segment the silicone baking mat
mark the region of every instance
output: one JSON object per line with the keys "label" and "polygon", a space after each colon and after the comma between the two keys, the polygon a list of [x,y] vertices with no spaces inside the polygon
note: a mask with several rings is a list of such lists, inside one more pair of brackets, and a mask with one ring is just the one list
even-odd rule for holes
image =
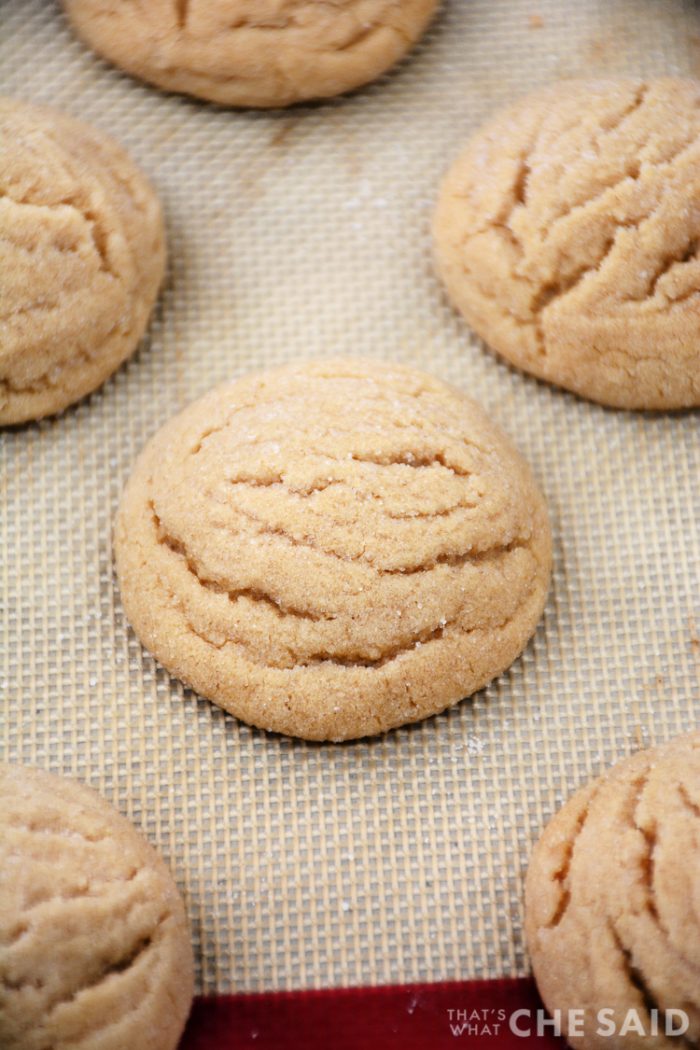
{"label": "silicone baking mat", "polygon": [[[398,70],[352,97],[278,113],[228,111],[150,89],[109,68],[75,40],[51,0],[0,0],[0,84],[5,93],[53,103],[114,133],[153,178],[166,210],[170,250],[169,276],[148,336],[137,355],[96,394],[58,418],[4,432],[1,439],[2,757],[86,780],[114,801],[165,854],[186,896],[194,933],[200,991],[220,992],[516,976],[528,971],[522,933],[521,880],[531,842],[569,791],[622,755],[695,725],[700,688],[700,434],[697,414],[657,415],[607,411],[515,373],[484,350],[448,306],[430,267],[429,220],[439,177],[464,140],[496,107],[547,81],[570,75],[700,73],[700,4],[681,0],[449,0],[424,41]],[[250,729],[179,686],[144,652],[126,625],[113,577],[109,530],[119,494],[138,449],[171,414],[215,383],[264,366],[341,351],[388,358],[427,368],[481,400],[529,458],[548,498],[555,535],[555,576],[544,620],[523,657],[493,686],[441,716],[368,742],[312,746]]]}

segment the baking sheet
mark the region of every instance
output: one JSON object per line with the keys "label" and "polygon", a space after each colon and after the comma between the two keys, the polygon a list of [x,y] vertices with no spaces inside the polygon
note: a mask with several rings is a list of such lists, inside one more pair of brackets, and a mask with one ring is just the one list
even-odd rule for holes
{"label": "baking sheet", "polygon": [[[463,141],[497,106],[561,75],[700,73],[700,4],[681,0],[449,0],[425,40],[397,71],[349,98],[277,113],[234,112],[158,92],[117,73],[75,41],[51,0],[0,0],[0,86],[4,93],[55,104],[114,133],[152,177],[165,205],[171,253],[166,287],[142,349],[103,389],[59,418],[5,432],[0,440],[0,588],[0,755],[85,780],[112,799],[163,850],[187,899],[195,939],[199,989],[206,992],[490,977],[526,973],[521,904],[522,878],[531,841],[570,790],[617,758],[695,725],[700,689],[700,437],[697,414],[629,414],[605,410],[521,376],[487,353],[447,304],[430,267],[429,222],[438,179]],[[555,534],[555,577],[543,622],[523,658],[487,690],[443,715],[378,739],[343,745],[304,744],[250,729],[184,689],[154,664],[127,628],[113,578],[109,530],[119,494],[137,451],[166,418],[217,382],[295,358],[346,352],[393,359],[430,370],[482,400],[531,462],[549,501]]]}

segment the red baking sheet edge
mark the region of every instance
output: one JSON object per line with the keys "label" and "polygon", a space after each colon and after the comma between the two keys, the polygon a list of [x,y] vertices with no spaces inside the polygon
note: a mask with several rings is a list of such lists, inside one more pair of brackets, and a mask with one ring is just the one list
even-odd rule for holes
{"label": "red baking sheet edge", "polygon": [[306,1050],[311,1047],[338,1050],[438,1050],[468,1047],[472,1050],[523,1050],[528,1044],[542,1050],[561,1050],[567,1045],[545,1025],[543,1034],[537,1034],[537,1022],[547,1018],[532,979],[500,979],[491,980],[247,994],[197,998],[180,1050]]}

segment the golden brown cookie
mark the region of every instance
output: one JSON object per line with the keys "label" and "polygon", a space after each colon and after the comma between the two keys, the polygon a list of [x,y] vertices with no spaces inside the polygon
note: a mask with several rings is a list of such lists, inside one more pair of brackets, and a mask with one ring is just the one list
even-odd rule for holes
{"label": "golden brown cookie", "polygon": [[163,276],[165,256],[164,235],[160,206],[152,188],[124,150],[106,135],[59,112],[0,97],[0,283],[0,424],[17,423],[55,413],[97,388],[134,350],[142,337]]}
{"label": "golden brown cookie", "polygon": [[[533,852],[526,880],[526,931],[532,963],[539,989],[549,1012],[561,1011],[563,1027],[572,1045],[590,1050],[642,1047],[646,1050],[697,1045],[700,1033],[700,732],[677,738],[665,746],[637,753],[576,793],[548,824]],[[684,1041],[664,1035],[664,1011],[685,1011],[689,1026]],[[660,1036],[642,1038],[633,1011],[649,1034],[656,1010]],[[670,1015],[674,1028],[685,1024],[681,1015]],[[578,1025],[583,1034],[573,1038],[570,1027]],[[585,1014],[579,1020],[568,1012],[582,1010]]]}
{"label": "golden brown cookie", "polygon": [[164,426],[143,451],[124,493],[116,522],[116,564],[126,614],[142,642],[171,673],[246,722],[296,737],[339,740],[370,735],[432,715],[487,684],[520,654],[541,616],[549,581],[551,538],[544,502],[525,463],[477,405],[447,385],[415,370],[370,361],[330,359],[257,374],[214,389]]}
{"label": "golden brown cookie", "polygon": [[309,0],[150,0],[146,5],[106,0],[64,0],[65,10],[77,33],[89,46],[127,72],[166,89],[233,106],[273,107],[338,95],[376,79],[406,54],[425,30],[436,9],[439,0],[335,0],[331,3]]}
{"label": "golden brown cookie", "polygon": [[451,299],[480,337],[510,362],[535,375],[606,405],[634,409],[676,409],[700,405],[700,85],[697,81],[666,78],[646,82],[622,79],[564,82],[541,91],[500,114],[474,136],[443,182],[434,221],[436,263]]}
{"label": "golden brown cookie", "polygon": [[93,1050],[175,1050],[189,1012],[193,991],[193,959],[183,902],[165,864],[131,824],[90,788],[34,769],[0,764],[0,1046],[5,1050]]}

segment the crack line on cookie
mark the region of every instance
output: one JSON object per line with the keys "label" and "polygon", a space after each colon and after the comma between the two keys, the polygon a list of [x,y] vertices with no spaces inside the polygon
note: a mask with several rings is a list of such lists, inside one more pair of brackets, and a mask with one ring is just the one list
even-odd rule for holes
{"label": "crack line on cookie", "polygon": [[[279,396],[268,399],[261,398],[257,399],[252,398],[241,403],[228,413],[223,421],[202,431],[189,451],[189,456],[195,456],[200,453],[209,439],[229,429],[234,423],[235,417],[243,412],[256,408],[269,410],[298,402],[302,396],[298,393],[292,393],[284,397]],[[421,436],[435,437],[438,431],[434,418],[411,418],[408,423],[398,416],[388,421],[392,431],[418,431]],[[493,451],[464,434],[458,434],[453,438],[459,445],[487,457]],[[380,388],[377,393],[363,393],[362,400],[383,407],[387,401],[386,393]],[[272,438],[236,442],[238,448],[246,449],[270,443],[273,439]],[[307,446],[306,451],[340,462],[344,460],[329,456],[326,449]],[[406,399],[409,404],[416,402],[427,393],[424,389],[412,394],[405,394]],[[339,419],[336,424],[342,434],[351,434],[355,431],[352,425],[343,426],[343,420]],[[434,404],[431,409],[434,414],[442,407]],[[464,470],[463,477],[469,477],[471,472]],[[448,463],[440,462],[447,469],[451,469]]]}
{"label": "crack line on cookie", "polygon": [[[446,637],[457,629],[458,618],[417,633],[408,643],[402,643],[386,651],[376,658],[357,653],[343,657],[326,650],[321,650],[302,661],[295,662],[295,667],[304,667],[327,663],[332,663],[339,666],[377,668],[421,646]],[[304,610],[291,610],[267,594],[251,591],[229,591],[217,584],[211,584],[200,576],[195,565],[182,549],[173,548],[172,538],[164,538],[165,534],[158,535],[159,519],[154,509],[152,519],[158,543],[175,554],[189,573],[193,575],[204,588],[224,595],[234,603],[241,597],[271,605],[277,615],[294,617],[318,622],[336,620],[337,616],[317,615]],[[189,629],[206,644],[219,650],[230,644],[249,650],[254,648],[247,639],[226,637],[219,643],[196,628],[186,613],[183,600],[166,581],[161,579],[172,597],[176,599]],[[516,610],[501,622],[494,625],[481,624],[470,628],[459,628],[461,634],[467,635],[488,629],[494,631],[503,630],[514,620],[524,605],[535,592],[538,576],[536,571],[529,581],[528,588]],[[265,667],[276,667],[273,663],[257,661],[246,657],[249,662]]]}
{"label": "crack line on cookie", "polygon": [[[655,219],[661,206],[661,200],[656,206],[634,221],[618,223],[613,234],[606,240],[604,254],[594,263],[583,267],[572,277],[560,282],[547,282],[538,287],[538,281],[515,269],[512,278],[524,281],[535,289],[533,309],[534,318],[525,318],[511,315],[513,320],[520,326],[533,328],[540,355],[547,356],[546,342],[540,315],[551,303],[568,295],[590,274],[601,269],[614,245],[619,232],[624,229],[638,230]],[[509,192],[510,207],[485,229],[499,229],[523,259],[528,251],[512,228],[511,221],[514,211],[522,204],[524,171],[537,147],[527,147],[519,161],[520,169]],[[638,164],[628,168],[620,178],[602,189],[600,193],[558,214],[540,244],[544,244],[551,238],[559,223],[577,212],[588,209],[628,179],[636,181],[639,176]],[[677,168],[679,158],[697,146],[697,138],[689,137],[668,157],[647,165],[648,169],[660,170]],[[603,142],[608,135],[618,132],[623,123],[644,104],[648,89],[646,84],[637,91],[634,101],[615,124],[606,129],[599,142]],[[500,297],[491,294],[476,282],[476,275],[465,265],[463,270],[475,283],[480,294],[498,306],[502,306]],[[462,240],[463,245],[483,231],[477,228],[466,232]],[[669,260],[665,255],[661,261],[662,271],[657,276],[661,276]],[[646,355],[644,360],[659,360],[652,355]],[[629,355],[636,364],[640,359],[635,355]],[[667,305],[673,306],[673,299]]]}
{"label": "crack line on cookie", "polygon": [[[139,877],[147,871],[144,867],[136,867],[128,877],[121,878],[117,876],[101,880],[89,879],[87,885],[59,890],[50,890],[43,894],[32,893],[31,903],[23,907],[19,916],[20,920],[8,938],[2,943],[4,947],[11,947],[33,932],[32,918],[37,911],[52,906],[57,902],[68,905],[78,906],[85,901],[94,902],[96,896],[95,889],[100,893],[107,891],[111,892],[139,881]],[[138,904],[147,905],[150,899],[146,891],[143,896],[132,896],[128,902],[129,909]]]}
{"label": "crack line on cookie", "polygon": [[[632,807],[631,824],[645,840],[646,854],[642,862],[642,873],[647,894],[647,910],[668,949],[672,951],[682,962],[683,966],[696,971],[700,971],[700,967],[686,956],[684,952],[675,944],[670,931],[662,919],[657,902],[657,893],[655,881],[655,855],[658,844],[658,829],[656,825],[651,828],[644,827],[637,818],[637,812],[651,772],[649,771],[633,783],[635,794]],[[678,795],[682,803],[695,817],[700,818],[700,808],[693,803],[684,784],[678,783]]]}
{"label": "crack line on cookie", "polygon": [[[69,357],[60,361],[54,361],[49,369],[30,383],[20,384],[0,375],[0,391],[4,391],[8,394],[43,394],[47,389],[61,389],[61,384],[51,382],[50,378],[55,371],[59,369],[58,375],[64,375],[66,371],[76,370],[82,364],[92,367],[100,363],[100,354],[103,349],[119,332],[116,324],[106,335],[103,341],[89,351],[83,349],[77,350]],[[147,317],[143,319],[144,329],[140,337],[144,334]],[[126,341],[129,333],[123,332],[123,336]],[[139,328],[141,324],[141,319],[136,318]],[[120,362],[124,357],[120,355]]]}
{"label": "crack line on cookie", "polygon": [[69,211],[79,216],[87,226],[90,233],[90,239],[99,262],[99,269],[118,281],[121,277],[112,267],[107,248],[107,237],[95,212],[88,207],[79,204],[75,196],[70,196],[52,203],[36,203],[30,200],[21,199],[4,192],[0,196],[6,198],[19,208],[27,207],[43,211],[54,212]]}
{"label": "crack line on cookie", "polygon": [[[464,478],[470,478],[474,472],[447,462],[446,452],[436,452],[432,454],[418,454],[408,451],[401,453],[388,453],[384,456],[361,455],[354,453],[347,457],[349,461],[380,466],[404,466],[415,470],[432,469],[440,466],[457,477]],[[343,460],[335,457],[328,457],[334,461],[342,464]]]}
{"label": "crack line on cookie", "polygon": [[36,820],[24,820],[15,814],[7,820],[7,827],[26,832],[31,835],[52,836],[71,839],[78,838],[87,843],[93,845],[112,840],[108,832],[102,835],[86,833],[74,828],[66,828],[49,826]]}
{"label": "crack line on cookie", "polygon": [[269,606],[277,615],[287,616],[319,622],[325,620],[333,620],[337,617],[313,613],[308,610],[282,603],[267,592],[249,587],[232,590],[223,585],[203,576],[181,542],[167,534],[151,502],[151,511],[158,544],[169,550],[181,560],[188,570],[197,580],[202,587],[214,593],[224,595],[233,605],[241,598]]}
{"label": "crack line on cookie", "polygon": [[[215,593],[224,595],[233,603],[243,598],[271,606],[275,613],[318,622],[336,620],[338,615],[327,615],[315,613],[280,601],[266,592],[252,588],[244,588],[231,590],[222,584],[204,577],[182,543],[168,534],[151,503],[152,520],[158,544],[170,551],[182,561],[190,573],[195,576],[202,587]],[[518,549],[529,549],[525,541],[515,540],[508,544],[495,546],[480,552],[468,552],[446,562],[451,565],[474,564],[495,560],[500,556]],[[411,570],[374,570],[379,575],[410,575],[431,570],[435,565]],[[360,559],[342,559],[337,555],[315,547],[311,548],[338,560],[356,562]],[[435,564],[445,564],[444,560]],[[291,541],[293,546],[300,545]],[[275,530],[274,535],[279,535]]]}
{"label": "crack line on cookie", "polygon": [[[44,1009],[48,1021],[58,1010],[73,1003],[81,996],[103,986],[108,980],[118,978],[139,964],[141,960],[156,950],[165,923],[173,916],[166,909],[157,916],[147,932],[141,933],[113,957],[99,960],[99,969],[68,991],[60,991],[48,996]],[[0,974],[0,984],[14,993],[27,988],[42,991],[45,986],[42,979],[25,977],[10,980],[6,974]],[[146,898],[130,901],[129,910],[136,905],[146,903]],[[128,913],[128,909],[123,915],[114,918],[124,919]]]}
{"label": "crack line on cookie", "polygon": [[[495,632],[506,629],[518,614],[519,609],[496,625],[481,625],[469,628],[458,628],[456,621],[449,621],[428,632],[424,632],[407,644],[397,645],[376,658],[364,657],[357,655],[343,656],[335,654],[327,650],[321,650],[301,660],[296,660],[292,666],[286,667],[274,663],[261,661],[247,655],[242,658],[249,664],[271,670],[293,673],[297,670],[327,665],[340,668],[355,669],[380,670],[404,656],[420,648],[454,636],[458,631],[461,638],[485,631]],[[186,620],[188,628],[204,643],[210,647],[219,651],[230,645],[245,649],[249,653],[258,650],[243,639],[226,638],[220,645],[196,628],[190,621]],[[535,593],[534,583],[523,600],[523,604]]]}
{"label": "crack line on cookie", "polygon": [[307,486],[291,488],[285,484],[283,477],[280,475],[272,479],[234,478],[230,482],[237,486],[253,488],[278,488],[288,498],[303,503],[315,495],[332,487],[341,487],[351,492],[356,499],[365,502],[374,502],[380,504],[382,516],[392,520],[402,521],[443,518],[465,510],[476,510],[479,506],[479,500],[463,500],[438,510],[394,512],[386,509],[383,497],[373,492],[358,492],[349,478],[330,478],[320,479]]}
{"label": "crack line on cookie", "polygon": [[[639,167],[634,161],[632,166],[608,185],[601,187],[599,192],[565,209],[550,217],[550,222],[546,232],[541,228],[542,243],[549,241],[560,223],[572,215],[596,205],[606,194],[615,190],[629,178],[633,181],[637,181],[639,174]],[[619,116],[612,124],[602,128],[592,144],[598,156],[600,156],[601,146],[612,136],[619,133],[624,124],[642,107],[649,89],[648,85],[644,84],[638,90],[632,103]],[[569,130],[579,127],[577,121]]]}
{"label": "crack line on cookie", "polygon": [[[530,538],[518,537],[505,543],[501,542],[480,550],[471,549],[466,551],[440,554],[423,564],[414,567],[384,568],[379,567],[362,555],[354,557],[344,555],[311,542],[308,538],[303,540],[296,537],[281,526],[272,525],[249,510],[236,505],[233,512],[259,526],[256,534],[276,537],[286,545],[300,549],[306,549],[335,560],[367,567],[379,576],[411,576],[430,572],[442,565],[459,568],[470,564],[475,566],[484,562],[496,560],[501,556],[519,549],[530,550]],[[227,532],[236,532],[228,525],[217,526]]]}
{"label": "crack line on cookie", "polygon": [[[538,128],[533,131],[529,141],[517,158],[518,165],[510,191],[510,202],[505,211],[494,221],[493,225],[503,227],[508,231],[514,245],[520,250],[521,254],[525,254],[524,246],[512,227],[512,220],[518,208],[527,207],[529,182],[532,171],[531,160],[540,147],[544,124],[544,117]],[[644,101],[648,87],[645,83],[637,92],[633,101],[614,123],[603,129],[601,134],[596,138],[594,145],[599,153],[601,143],[610,135],[619,130],[625,120],[640,108]],[[550,238],[559,220],[564,219],[577,210],[588,206],[599,198],[595,197],[584,201],[552,217],[552,223],[543,239],[543,243]],[[619,181],[602,189],[600,196],[629,177],[627,172]],[[578,126],[578,118],[562,131],[562,137]],[[475,230],[472,234],[480,232],[485,230]]]}
{"label": "crack line on cookie", "polygon": [[[661,1006],[644,973],[636,963],[632,949],[626,945],[614,923],[609,919],[608,927],[619,956],[625,976],[631,989],[635,991],[645,1013],[651,1018],[655,1016],[659,1019],[661,1031],[665,1029],[666,1012]],[[692,1050],[696,1050],[697,1046],[695,1040],[689,1039],[682,1035],[678,1035],[673,1038],[679,1044]]]}
{"label": "crack line on cookie", "polygon": [[696,817],[700,820],[700,806],[694,802],[684,784],[680,783],[678,786],[678,793],[685,807]]}
{"label": "crack line on cookie", "polygon": [[175,0],[175,13],[176,23],[179,30],[183,30],[186,29],[189,15],[190,0]]}
{"label": "crack line on cookie", "polygon": [[[659,260],[659,267],[651,278],[645,298],[650,300],[656,296],[659,281],[675,267],[681,268],[697,259],[698,245],[698,238],[692,237],[677,251]],[[700,290],[697,286],[690,294],[695,294]],[[672,299],[666,299],[670,303],[677,301]],[[629,301],[645,301],[633,299]]]}
{"label": "crack line on cookie", "polygon": [[560,925],[566,913],[571,902],[571,893],[569,887],[569,880],[575,849],[589,816],[591,805],[599,789],[594,789],[578,817],[572,834],[567,843],[562,861],[558,868],[553,874],[553,878],[561,887],[561,894],[556,908],[551,918],[544,926],[548,929],[553,929]]}
{"label": "crack line on cookie", "polygon": [[47,1008],[48,1017],[62,1007],[73,1003],[82,995],[103,985],[112,978],[117,978],[139,964],[141,960],[151,953],[155,946],[158,931],[165,919],[169,917],[167,913],[158,918],[152,931],[139,937],[136,941],[121,952],[116,959],[104,962],[97,973],[72,991],[53,1000]]}
{"label": "crack line on cookie", "polygon": [[650,1017],[655,1010],[660,1018],[665,1017],[665,1013],[661,1008],[654,994],[648,985],[642,972],[635,963],[632,951],[624,942],[614,923],[609,920],[608,925],[610,933],[622,964],[624,973],[631,988],[635,991],[644,1009]]}

